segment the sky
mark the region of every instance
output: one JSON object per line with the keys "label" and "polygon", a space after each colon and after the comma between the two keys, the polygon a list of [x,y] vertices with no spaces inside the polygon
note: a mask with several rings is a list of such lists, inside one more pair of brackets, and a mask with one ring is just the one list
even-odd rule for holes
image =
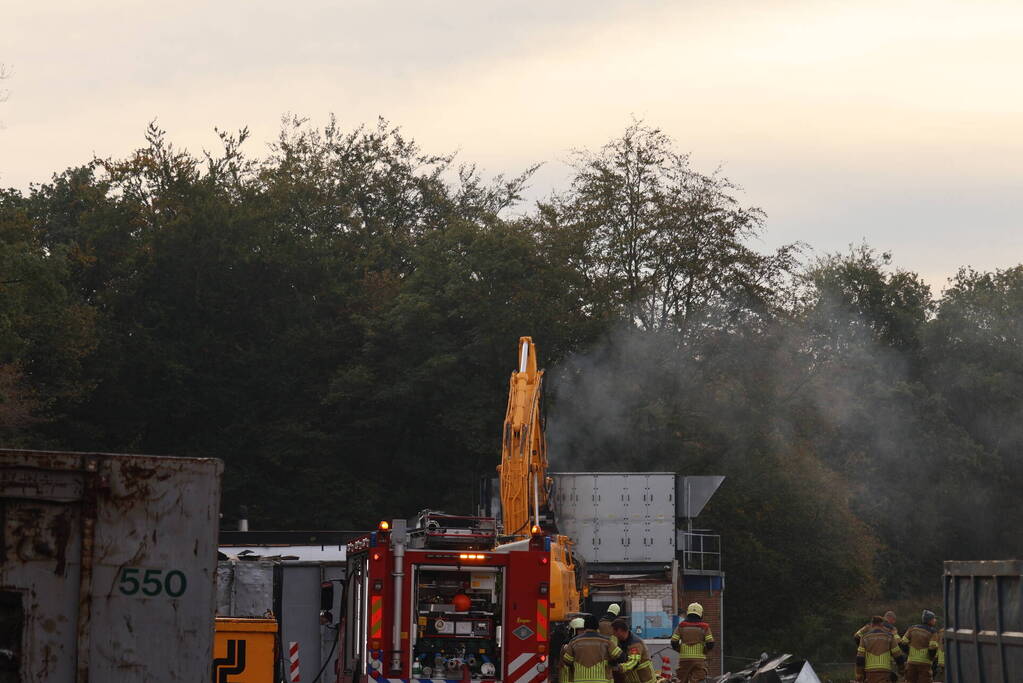
{"label": "sky", "polygon": [[0,106],[0,186],[23,189],[94,157],[121,157],[142,144],[146,124],[155,119],[174,143],[197,152],[218,146],[213,129],[250,128],[252,154],[276,137],[282,116],[290,113],[323,123],[332,112],[345,127],[386,117],[431,152],[451,152],[493,174],[515,174],[540,161],[528,198],[535,200],[567,185],[571,149],[598,148],[639,118],[670,133],[700,172],[718,169],[743,188],[742,200],[768,213],[761,249],[800,240],[822,255],[864,242],[892,253],[896,265],[920,273],[938,293],[959,267],[1004,268],[1023,262],[1023,3],[994,1],[677,0],[673,2],[609,0],[305,0],[289,3],[246,0],[152,2],[108,0],[38,2],[4,0],[0,28],[0,60],[12,74],[2,84],[10,96]]}

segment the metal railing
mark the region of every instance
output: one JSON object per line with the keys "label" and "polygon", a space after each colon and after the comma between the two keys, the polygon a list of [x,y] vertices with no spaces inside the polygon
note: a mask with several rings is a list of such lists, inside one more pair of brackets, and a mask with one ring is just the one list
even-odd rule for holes
{"label": "metal railing", "polygon": [[721,540],[720,535],[711,533],[707,530],[678,531],[678,547],[680,551],[680,562],[683,570],[698,571],[711,571],[718,572],[722,570],[722,563]]}

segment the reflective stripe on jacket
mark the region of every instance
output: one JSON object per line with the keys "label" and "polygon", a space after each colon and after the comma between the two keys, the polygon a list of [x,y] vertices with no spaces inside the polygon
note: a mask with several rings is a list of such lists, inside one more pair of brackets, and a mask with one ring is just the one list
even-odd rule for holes
{"label": "reflective stripe on jacket", "polygon": [[860,639],[860,643],[857,653],[857,659],[861,661],[865,671],[880,671],[891,672],[894,662],[902,658],[902,653],[895,638],[890,631],[883,628],[876,628],[863,634]]}
{"label": "reflective stripe on jacket", "polygon": [[571,683],[572,679],[572,668],[570,664],[566,663],[565,656],[568,647],[568,643],[566,643],[562,646],[559,658],[559,662],[560,666],[559,671],[559,681],[566,683]]}
{"label": "reflective stripe on jacket", "polygon": [[904,645],[908,645],[909,663],[929,664],[937,657],[938,647],[938,637],[936,629],[927,625],[919,624],[908,629],[901,640]]}
{"label": "reflective stripe on jacket", "polygon": [[627,658],[621,665],[624,676],[625,683],[648,683],[654,680],[653,667],[645,642],[630,631],[627,640],[621,643],[621,647]]}
{"label": "reflective stripe on jacket", "polygon": [[679,659],[706,659],[706,648],[708,644],[715,642],[709,625],[704,622],[681,621],[677,626],[671,640],[679,645]]}
{"label": "reflective stripe on jacket", "polygon": [[605,637],[595,631],[589,630],[576,637],[567,644],[562,659],[564,663],[572,667],[572,677],[573,683],[607,683],[612,681],[612,667],[615,661],[621,654],[621,649]]}
{"label": "reflective stripe on jacket", "polygon": [[[881,624],[884,629],[891,633],[897,640],[900,636],[896,626],[886,621]],[[854,638],[858,640],[866,633],[874,628],[873,624],[868,623],[854,633]]]}

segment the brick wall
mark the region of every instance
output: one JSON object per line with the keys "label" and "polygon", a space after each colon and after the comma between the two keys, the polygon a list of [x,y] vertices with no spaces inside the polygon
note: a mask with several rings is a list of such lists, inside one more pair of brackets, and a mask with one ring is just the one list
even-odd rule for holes
{"label": "brick wall", "polygon": [[724,636],[722,629],[723,592],[719,590],[683,590],[680,599],[680,611],[684,611],[691,602],[699,602],[704,608],[704,620],[711,628],[715,641],[714,649],[709,653],[707,663],[710,676],[718,676],[723,674],[722,663],[723,642]]}
{"label": "brick wall", "polygon": [[672,586],[670,582],[662,583],[632,583],[626,585],[626,593],[629,598],[635,598],[654,599],[661,600],[669,613],[672,604],[671,597]]}
{"label": "brick wall", "polygon": [[626,585],[625,590],[630,616],[635,633],[645,639],[670,637],[673,628],[672,615],[672,586],[669,581],[657,582],[630,583]]}

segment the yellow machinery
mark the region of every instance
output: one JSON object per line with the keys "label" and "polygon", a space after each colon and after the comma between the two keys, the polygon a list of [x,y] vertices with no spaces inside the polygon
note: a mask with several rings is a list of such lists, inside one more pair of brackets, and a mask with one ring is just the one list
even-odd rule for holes
{"label": "yellow machinery", "polygon": [[276,637],[278,629],[277,621],[273,618],[251,619],[216,617],[215,625],[213,681],[230,681],[236,683],[273,683],[276,655]]}
{"label": "yellow machinery", "polygon": [[551,540],[550,621],[564,621],[570,613],[580,611],[581,592],[577,584],[576,566],[571,551],[572,542],[568,537],[556,534],[549,502],[552,481],[547,476],[548,465],[541,413],[543,371],[537,368],[536,351],[530,336],[519,339],[518,367],[511,375],[502,444],[502,463],[498,466],[504,533],[514,541],[526,540],[537,534],[555,532]]}

